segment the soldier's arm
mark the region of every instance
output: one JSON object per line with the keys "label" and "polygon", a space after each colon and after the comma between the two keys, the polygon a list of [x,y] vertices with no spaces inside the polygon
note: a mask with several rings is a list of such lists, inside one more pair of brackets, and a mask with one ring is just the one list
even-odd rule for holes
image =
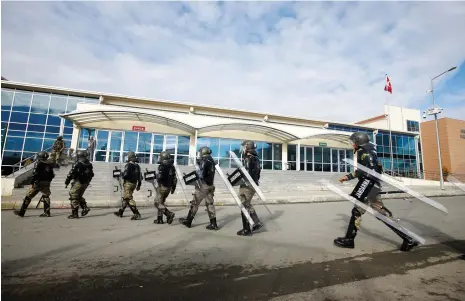
{"label": "soldier's arm", "polygon": [[65,181],[65,185],[68,186],[71,181],[71,180],[75,178],[76,169],[77,165],[77,163],[74,163],[71,168],[69,172]]}
{"label": "soldier's arm", "polygon": [[160,164],[158,165],[158,169],[157,182],[160,183],[163,179],[164,177],[163,168],[162,164]]}
{"label": "soldier's arm", "polygon": [[122,174],[122,178],[125,179],[126,179],[129,173],[129,167],[130,163],[127,163],[125,166],[124,170]]}
{"label": "soldier's arm", "polygon": [[[364,153],[361,155],[361,159],[358,163],[369,169],[376,171],[376,166],[374,162],[375,162],[373,155],[369,153]],[[353,171],[354,172],[348,174],[349,181],[350,180],[360,177],[365,176],[367,173],[359,169],[357,169]]]}
{"label": "soldier's arm", "polygon": [[41,163],[37,162],[34,165],[33,171],[32,182],[33,183],[37,182],[38,180],[39,182],[39,164]]}
{"label": "soldier's arm", "polygon": [[172,170],[174,175],[173,180],[173,187],[176,187],[178,182],[177,178],[176,171],[175,167],[173,165]]}

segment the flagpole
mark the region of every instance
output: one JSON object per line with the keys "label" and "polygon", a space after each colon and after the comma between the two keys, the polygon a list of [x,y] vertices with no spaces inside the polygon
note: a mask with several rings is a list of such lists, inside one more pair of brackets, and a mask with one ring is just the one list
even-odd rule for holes
{"label": "flagpole", "polygon": [[[388,108],[388,118],[389,136],[390,147],[391,167],[391,174],[392,176],[394,171],[393,166],[393,157],[392,140],[391,121],[390,108],[389,95],[387,95],[386,100],[386,101]],[[390,84],[390,82],[388,82],[388,76],[386,73],[386,80],[387,84]]]}

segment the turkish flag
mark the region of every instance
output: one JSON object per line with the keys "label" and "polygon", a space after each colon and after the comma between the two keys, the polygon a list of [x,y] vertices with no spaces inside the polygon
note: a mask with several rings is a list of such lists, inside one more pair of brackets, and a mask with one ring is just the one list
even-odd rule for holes
{"label": "turkish flag", "polygon": [[387,91],[392,94],[392,88],[390,80],[388,76],[386,76],[387,83],[386,84],[384,88],[385,91]]}

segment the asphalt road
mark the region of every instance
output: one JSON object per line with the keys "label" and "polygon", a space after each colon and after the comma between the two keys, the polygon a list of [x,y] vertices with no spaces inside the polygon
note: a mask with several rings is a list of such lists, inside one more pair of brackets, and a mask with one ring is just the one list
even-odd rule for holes
{"label": "asphalt road", "polygon": [[40,210],[29,210],[24,218],[17,217],[10,211],[2,211],[2,300],[99,300],[328,300],[465,300],[465,261],[461,257],[465,252],[465,199],[461,197],[436,198],[450,210],[447,216],[417,201],[403,200],[391,200],[384,203],[409,228],[426,239],[427,243],[407,253],[398,251],[401,241],[394,233],[367,213],[363,218],[362,229],[357,237],[355,249],[343,249],[333,246],[333,238],[344,235],[352,206],[349,202],[268,206],[272,215],[262,206],[257,206],[257,210],[266,227],[251,237],[240,237],[235,234],[242,227],[238,207],[217,207],[219,231],[205,230],[209,218],[202,206],[191,229],[180,226],[177,218],[187,215],[187,208],[174,208],[177,220],[170,226],[153,224],[155,209],[141,209],[143,220],[131,221],[129,209],[123,219],[115,217],[109,209],[92,209],[88,216],[78,220],[68,220],[69,210],[53,210],[51,218],[39,218]]}

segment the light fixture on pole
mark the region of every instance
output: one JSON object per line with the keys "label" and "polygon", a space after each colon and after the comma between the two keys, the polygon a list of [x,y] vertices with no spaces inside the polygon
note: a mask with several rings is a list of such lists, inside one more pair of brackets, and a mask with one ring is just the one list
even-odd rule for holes
{"label": "light fixture on pole", "polygon": [[431,79],[431,89],[426,92],[431,92],[433,103],[433,107],[424,111],[423,119],[424,118],[426,118],[426,115],[434,115],[435,119],[436,135],[437,148],[438,156],[439,171],[440,177],[440,186],[441,190],[444,190],[444,182],[442,168],[442,160],[441,155],[440,144],[438,128],[438,120],[437,115],[440,114],[443,110],[442,108],[436,107],[434,95],[433,80],[448,72],[453,71],[457,67],[453,67],[448,70]]}

